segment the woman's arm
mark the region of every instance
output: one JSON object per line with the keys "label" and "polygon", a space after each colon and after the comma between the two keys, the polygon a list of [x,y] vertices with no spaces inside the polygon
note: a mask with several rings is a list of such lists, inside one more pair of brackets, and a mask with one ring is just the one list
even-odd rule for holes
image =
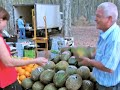
{"label": "woman's arm", "polygon": [[0,59],[3,63],[5,66],[11,66],[9,67],[17,66],[21,66],[31,64],[36,64],[43,65],[47,63],[47,59],[46,59],[42,57],[37,58],[32,60],[25,60],[19,59],[21,60],[17,59],[11,58],[11,56],[10,56],[8,51],[6,47],[2,38],[0,38]]}

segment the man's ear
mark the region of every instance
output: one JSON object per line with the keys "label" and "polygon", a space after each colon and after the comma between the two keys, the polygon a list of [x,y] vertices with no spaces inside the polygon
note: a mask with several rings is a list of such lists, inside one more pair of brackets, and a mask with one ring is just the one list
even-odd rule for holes
{"label": "man's ear", "polygon": [[113,19],[112,16],[107,17],[110,19],[108,20],[112,22]]}

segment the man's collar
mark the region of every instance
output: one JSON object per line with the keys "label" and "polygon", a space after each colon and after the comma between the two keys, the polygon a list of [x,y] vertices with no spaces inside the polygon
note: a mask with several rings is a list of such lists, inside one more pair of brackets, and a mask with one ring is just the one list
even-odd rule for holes
{"label": "man's collar", "polygon": [[104,32],[102,32],[100,36],[105,40],[114,29],[117,25],[115,22],[109,29]]}

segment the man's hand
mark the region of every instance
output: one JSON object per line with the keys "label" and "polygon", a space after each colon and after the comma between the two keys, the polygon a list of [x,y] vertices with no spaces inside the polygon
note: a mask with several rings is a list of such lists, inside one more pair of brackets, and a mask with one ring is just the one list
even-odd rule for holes
{"label": "man's hand", "polygon": [[90,59],[86,57],[80,57],[78,58],[77,59],[77,60],[81,65],[90,66]]}
{"label": "man's hand", "polygon": [[35,59],[37,64],[43,66],[46,64],[47,64],[48,61],[49,60],[43,57],[39,57]]}

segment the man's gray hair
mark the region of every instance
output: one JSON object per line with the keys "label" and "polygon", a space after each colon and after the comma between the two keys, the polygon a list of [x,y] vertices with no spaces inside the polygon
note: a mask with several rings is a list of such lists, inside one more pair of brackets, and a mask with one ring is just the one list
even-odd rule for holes
{"label": "man's gray hair", "polygon": [[100,8],[104,11],[104,15],[105,17],[112,16],[112,22],[116,22],[118,18],[118,10],[116,5],[111,2],[106,2],[102,3],[97,7]]}

